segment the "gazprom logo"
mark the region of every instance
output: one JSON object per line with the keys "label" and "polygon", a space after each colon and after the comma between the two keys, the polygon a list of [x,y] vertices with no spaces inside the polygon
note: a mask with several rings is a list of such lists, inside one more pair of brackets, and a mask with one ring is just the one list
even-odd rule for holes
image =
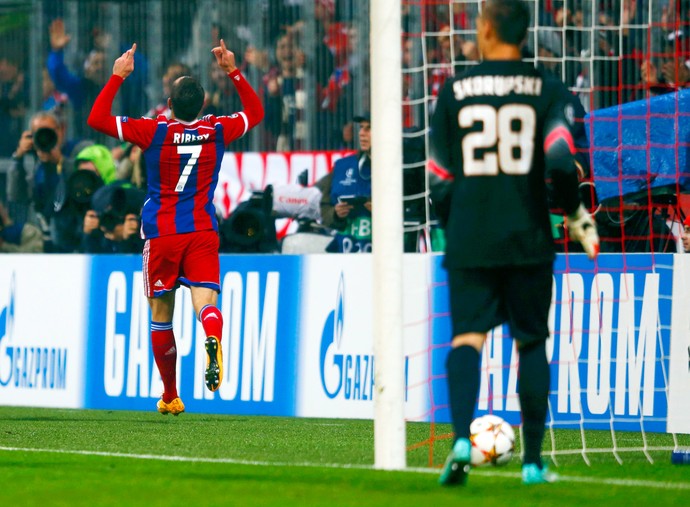
{"label": "gazprom logo", "polygon": [[345,288],[344,277],[341,272],[335,307],[330,313],[326,320],[323,330],[320,348],[320,375],[322,387],[325,393],[329,398],[333,399],[339,396],[347,400],[372,400],[374,381],[373,377],[374,367],[374,357],[370,354],[348,354],[343,352],[347,345],[345,338]]}
{"label": "gazprom logo", "polygon": [[16,311],[16,286],[15,275],[13,272],[9,285],[9,291],[7,303],[0,311],[0,386],[27,389],[66,389],[67,350],[63,348],[46,347],[21,345],[17,344],[19,337],[15,335],[14,326]]}

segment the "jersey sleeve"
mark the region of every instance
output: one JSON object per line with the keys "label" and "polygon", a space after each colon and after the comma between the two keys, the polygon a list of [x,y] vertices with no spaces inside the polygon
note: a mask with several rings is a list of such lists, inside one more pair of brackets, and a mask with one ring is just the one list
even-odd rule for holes
{"label": "jersey sleeve", "polygon": [[214,121],[222,124],[223,130],[224,144],[226,145],[235,140],[245,135],[249,129],[249,122],[244,112],[240,112],[227,116],[220,116],[208,118],[213,124]]}
{"label": "jersey sleeve", "polygon": [[157,121],[145,118],[135,120],[122,116],[115,116],[111,115],[112,104],[116,94],[124,79],[113,74],[99,94],[95,101],[87,121],[88,125],[97,131],[120,140],[133,143],[145,150],[150,145],[157,126]]}
{"label": "jersey sleeve", "polygon": [[553,89],[552,99],[546,112],[543,131],[543,147],[545,160],[546,176],[550,179],[558,199],[567,215],[576,211],[580,203],[577,171],[575,161],[576,149],[572,134],[572,125],[573,117],[571,113],[572,105],[566,88],[552,83]]}
{"label": "jersey sleeve", "polygon": [[[447,80],[439,96],[431,122],[430,148],[431,156],[427,164],[427,169],[429,180],[430,196],[435,213],[442,227],[446,227],[450,214],[450,205],[452,197],[454,179],[455,179],[454,171],[460,169],[452,162],[451,133],[457,131],[451,128],[452,115],[449,109],[450,100],[453,100],[451,87],[452,80]],[[457,164],[462,163],[458,160]]]}
{"label": "jersey sleeve", "polygon": [[431,157],[435,163],[431,167],[431,173],[444,180],[453,179],[454,173],[457,168],[453,167],[451,143],[450,134],[453,130],[450,127],[450,101],[453,100],[452,93],[452,80],[447,80],[439,96],[431,121],[430,146]]}
{"label": "jersey sleeve", "polygon": [[149,118],[143,118],[133,119],[126,116],[116,116],[115,119],[116,124],[117,136],[120,141],[132,143],[143,149],[149,147],[154,136],[158,124],[157,120]]}
{"label": "jersey sleeve", "polygon": [[216,117],[216,121],[220,122],[223,126],[224,144],[228,144],[232,141],[241,137],[252,128],[258,124],[264,117],[264,109],[259,97],[246,79],[242,75],[239,70],[235,70],[228,75],[236,88],[244,110],[228,116],[222,116]]}

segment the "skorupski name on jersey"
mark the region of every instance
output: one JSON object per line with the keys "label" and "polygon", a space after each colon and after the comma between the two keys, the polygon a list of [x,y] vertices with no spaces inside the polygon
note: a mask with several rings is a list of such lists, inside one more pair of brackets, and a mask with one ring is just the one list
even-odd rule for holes
{"label": "skorupski name on jersey", "polygon": [[514,93],[520,95],[524,95],[537,96],[541,94],[542,86],[542,79],[539,77],[516,75],[518,76],[483,75],[478,76],[473,76],[458,80],[453,83],[453,91],[456,100],[460,101],[467,97],[482,96],[504,96]]}

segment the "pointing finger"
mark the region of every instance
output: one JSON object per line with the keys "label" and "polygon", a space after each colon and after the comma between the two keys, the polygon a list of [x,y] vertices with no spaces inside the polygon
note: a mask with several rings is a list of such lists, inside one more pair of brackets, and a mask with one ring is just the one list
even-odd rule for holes
{"label": "pointing finger", "polygon": [[136,51],[136,47],[137,47],[136,43],[133,43],[131,50],[130,49],[132,56]]}
{"label": "pointing finger", "polygon": [[226,47],[223,39],[220,39],[221,50],[226,51],[227,49]]}

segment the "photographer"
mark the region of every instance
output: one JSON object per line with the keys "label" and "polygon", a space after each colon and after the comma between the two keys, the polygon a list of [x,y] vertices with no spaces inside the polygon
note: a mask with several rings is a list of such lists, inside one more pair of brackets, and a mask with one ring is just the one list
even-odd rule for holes
{"label": "photographer", "polygon": [[365,113],[352,119],[359,124],[359,139],[360,149],[358,153],[342,158],[336,161],[331,172],[314,184],[322,192],[321,211],[323,225],[336,229],[339,233],[329,251],[340,252],[363,251],[371,251],[371,169],[371,121],[369,112]]}
{"label": "photographer", "polygon": [[100,188],[93,196],[91,200],[91,208],[86,212],[83,222],[83,237],[80,251],[84,253],[98,254],[105,253],[119,253],[142,254],[144,242],[140,235],[140,212],[144,198],[144,193],[136,188],[126,187],[118,183],[114,183]]}
{"label": "photographer", "polygon": [[65,185],[58,188],[54,202],[55,215],[54,220],[54,227],[62,252],[74,252],[79,251],[84,233],[84,221],[86,213],[90,210],[92,197],[99,188],[115,181],[116,175],[115,163],[109,150],[103,145],[93,144],[78,152],[74,165],[74,170],[67,179]]}
{"label": "photographer", "polygon": [[[46,252],[61,252],[70,251],[67,246],[63,245],[55,223],[55,216],[61,207],[59,200],[64,193],[67,181],[74,169],[72,162],[63,151],[64,145],[64,129],[58,117],[49,112],[39,112],[32,117],[29,130],[24,132],[13,155],[7,175],[7,197],[11,216],[15,221],[35,223],[42,230],[47,240],[45,246]],[[33,155],[34,164],[30,165],[25,163],[29,154]]]}

